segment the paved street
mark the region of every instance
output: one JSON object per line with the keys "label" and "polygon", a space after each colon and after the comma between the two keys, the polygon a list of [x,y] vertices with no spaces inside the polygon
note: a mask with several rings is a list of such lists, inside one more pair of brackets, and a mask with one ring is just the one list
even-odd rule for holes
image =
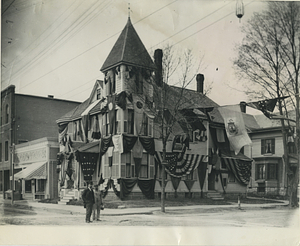
{"label": "paved street", "polygon": [[[242,204],[241,209],[234,205],[201,205],[177,207],[166,207],[166,213],[161,213],[159,207],[143,208],[106,209],[102,212],[101,220],[88,224],[84,222],[85,211],[83,207],[66,205],[46,204],[35,202],[19,201],[12,207],[9,200],[0,200],[0,244],[13,244],[17,245],[24,244],[44,244],[51,245],[55,244],[82,245],[158,245],[164,244],[173,245],[273,245],[298,245],[293,242],[299,242],[299,209],[289,209],[284,204],[280,206],[273,204]],[[19,232],[15,235],[10,232],[15,230]]]}
{"label": "paved street", "polygon": [[[266,204],[264,208],[262,204],[258,205],[243,204],[239,210],[237,206],[228,205],[230,206],[223,205],[215,206],[208,205],[204,206],[191,206],[166,208],[166,214],[160,213],[160,208],[135,208],[113,209],[106,209],[102,211],[101,222],[95,221],[87,226],[184,226],[220,226],[239,227],[254,228],[261,226],[282,228],[299,227],[299,209],[289,209],[285,206],[277,206],[270,204]],[[0,225],[85,225],[85,211],[83,207],[76,206],[49,204],[45,204],[34,202],[27,203],[26,201],[16,202],[16,206],[11,206],[10,202],[2,200],[0,214]]]}

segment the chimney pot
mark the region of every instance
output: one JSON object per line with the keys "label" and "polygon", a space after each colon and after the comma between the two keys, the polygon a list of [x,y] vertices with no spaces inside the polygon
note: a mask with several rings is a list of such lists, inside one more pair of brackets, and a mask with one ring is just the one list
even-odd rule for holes
{"label": "chimney pot", "polygon": [[203,93],[204,81],[204,75],[202,74],[197,74],[196,78],[197,84],[197,92]]}
{"label": "chimney pot", "polygon": [[242,101],[241,100],[240,105],[241,112],[246,113],[246,102]]}

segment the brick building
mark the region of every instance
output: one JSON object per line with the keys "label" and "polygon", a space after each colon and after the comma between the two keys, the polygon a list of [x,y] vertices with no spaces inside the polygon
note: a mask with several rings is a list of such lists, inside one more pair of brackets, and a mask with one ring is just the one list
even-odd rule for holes
{"label": "brick building", "polygon": [[11,158],[12,158],[10,149],[13,144],[17,145],[23,143],[45,137],[51,137],[58,138],[57,126],[55,120],[56,119],[78,105],[78,102],[52,98],[54,96],[42,97],[15,93],[15,86],[12,85],[1,92],[1,129],[0,140],[1,138],[0,147],[0,188],[3,193],[11,187],[10,182]]}

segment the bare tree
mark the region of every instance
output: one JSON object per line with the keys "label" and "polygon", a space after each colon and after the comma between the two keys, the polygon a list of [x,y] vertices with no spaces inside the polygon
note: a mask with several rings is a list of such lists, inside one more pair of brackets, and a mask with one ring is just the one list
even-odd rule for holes
{"label": "bare tree", "polygon": [[[290,205],[293,207],[298,206],[297,195],[297,190],[299,179],[299,81],[300,59],[300,2],[269,2],[267,10],[261,13],[255,13],[253,17],[249,20],[243,29],[245,36],[243,42],[238,48],[238,56],[234,62],[236,70],[241,79],[249,80],[246,91],[249,96],[255,98],[274,98],[289,95],[289,99],[283,101],[279,100],[278,107],[280,115],[283,115],[288,118],[290,111],[295,111],[296,117],[296,135],[294,140],[296,147],[298,162],[297,166],[289,165],[289,179],[290,187],[289,191]],[[284,158],[287,164],[288,159],[286,126],[289,125],[290,121],[281,120],[284,149]]]}
{"label": "bare tree", "polygon": [[[195,80],[197,71],[203,68],[203,56],[196,60],[191,50],[180,51],[175,49],[173,45],[167,45],[161,50],[156,50],[155,52],[154,59],[158,70],[150,76],[144,85],[143,91],[147,92],[151,91],[150,96],[150,101],[145,95],[145,93],[141,94],[139,99],[149,106],[146,109],[150,111],[154,118],[154,134],[156,138],[161,139],[162,149],[163,166],[161,170],[162,185],[161,200],[161,211],[165,213],[165,169],[164,165],[166,161],[167,143],[173,140],[175,134],[184,133],[180,125],[183,122],[187,122],[182,112],[184,109],[193,105],[195,108],[204,106],[199,104],[201,97],[198,93],[190,89],[192,82]],[[213,84],[209,83],[205,88],[210,91]],[[149,105],[146,100],[154,103]],[[204,88],[203,97],[206,97]],[[150,84],[151,89],[148,88]]]}

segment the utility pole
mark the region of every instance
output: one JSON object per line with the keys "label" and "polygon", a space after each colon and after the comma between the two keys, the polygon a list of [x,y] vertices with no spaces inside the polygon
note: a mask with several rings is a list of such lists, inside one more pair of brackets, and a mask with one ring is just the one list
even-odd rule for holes
{"label": "utility pole", "polygon": [[15,149],[15,145],[14,142],[11,148],[11,155],[12,153],[11,160],[11,192],[12,190],[11,197],[11,203],[13,206],[14,202],[14,192],[15,186],[14,182],[15,184],[14,179],[14,159]]}

